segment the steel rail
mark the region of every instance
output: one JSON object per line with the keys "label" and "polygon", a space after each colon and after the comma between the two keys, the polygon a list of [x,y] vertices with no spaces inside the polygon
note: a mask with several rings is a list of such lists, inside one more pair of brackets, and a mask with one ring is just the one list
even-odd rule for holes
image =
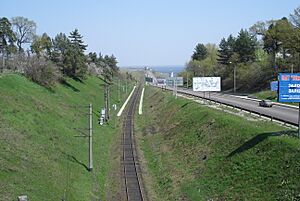
{"label": "steel rail", "polygon": [[137,168],[138,160],[136,154],[135,146],[134,133],[134,116],[138,99],[140,92],[140,87],[134,92],[134,93],[129,103],[128,109],[126,112],[124,121],[123,126],[123,167],[125,184],[126,192],[126,201],[143,201],[143,195],[142,191],[140,178],[138,174],[138,166]]}

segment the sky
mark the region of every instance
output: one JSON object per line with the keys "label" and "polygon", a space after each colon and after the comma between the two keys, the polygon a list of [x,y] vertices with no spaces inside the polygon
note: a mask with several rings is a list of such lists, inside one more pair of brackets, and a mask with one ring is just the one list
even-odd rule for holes
{"label": "sky", "polygon": [[87,52],[95,52],[109,55],[114,54],[117,58],[120,66],[161,66],[184,65],[190,58],[197,43],[213,43],[218,44],[223,37],[227,38],[232,33],[235,37],[242,28],[246,29],[258,21],[263,21],[288,17],[300,4],[299,0],[39,0],[1,0],[0,17],[10,17],[23,16],[37,23],[37,35],[45,32],[52,37],[61,32],[68,34],[76,27],[83,36],[83,40],[88,44]]}

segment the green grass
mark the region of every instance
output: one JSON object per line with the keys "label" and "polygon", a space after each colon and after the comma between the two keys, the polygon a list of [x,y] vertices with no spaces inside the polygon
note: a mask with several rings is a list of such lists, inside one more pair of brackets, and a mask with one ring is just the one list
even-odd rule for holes
{"label": "green grass", "polygon": [[260,200],[264,201],[271,200],[300,200],[300,182],[298,178],[300,171],[300,140],[290,135],[296,132],[269,122],[257,121],[247,121],[241,117],[221,112],[181,98],[176,100],[168,93],[163,93],[159,90],[148,87],[145,92],[145,101],[143,118],[137,118],[137,128],[141,137],[140,144],[147,162],[150,174],[155,179],[152,187],[156,192],[158,200]]}
{"label": "green grass", "polygon": [[[254,97],[258,99],[267,99],[275,102],[279,102],[277,100],[277,92],[268,90],[264,91],[263,91],[252,94],[251,97]],[[285,104],[297,106],[299,105],[299,103],[287,102],[288,103],[283,103]]]}
{"label": "green grass", "polygon": [[266,99],[271,100],[277,102],[277,92],[268,90],[264,91],[263,91],[252,94],[255,97],[259,99]]}
{"label": "green grass", "polygon": [[[110,185],[104,185],[109,180],[108,176],[111,169],[110,152],[120,132],[119,121],[114,118],[117,111],[112,111],[110,124],[102,126],[97,124],[99,111],[103,104],[103,81],[95,77],[89,77],[81,82],[70,79],[64,84],[60,84],[49,90],[34,83],[19,75],[12,74],[0,76],[0,200],[16,200],[17,196],[24,194],[31,200],[59,200],[63,199],[83,201],[99,198],[105,200],[107,190],[112,190]],[[88,147],[87,138],[75,136],[80,134],[73,128],[82,129],[87,129],[88,121],[87,116],[89,103],[93,104],[93,126],[93,139],[94,169],[91,173],[85,169],[88,162]],[[117,86],[113,85],[111,89],[111,103],[117,103],[119,109],[121,104],[117,100]],[[123,92],[122,101],[126,98]]]}

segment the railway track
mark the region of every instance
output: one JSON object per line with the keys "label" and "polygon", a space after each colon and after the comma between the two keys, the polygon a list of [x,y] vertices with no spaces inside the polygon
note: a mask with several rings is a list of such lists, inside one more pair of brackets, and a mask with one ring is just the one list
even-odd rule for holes
{"label": "railway track", "polygon": [[138,173],[138,163],[135,146],[134,133],[134,116],[138,99],[140,92],[140,87],[137,87],[137,89],[134,93],[130,100],[128,108],[125,114],[125,117],[123,125],[123,166],[125,185],[125,189],[126,199],[124,200],[131,201],[144,201],[141,185],[141,180]]}

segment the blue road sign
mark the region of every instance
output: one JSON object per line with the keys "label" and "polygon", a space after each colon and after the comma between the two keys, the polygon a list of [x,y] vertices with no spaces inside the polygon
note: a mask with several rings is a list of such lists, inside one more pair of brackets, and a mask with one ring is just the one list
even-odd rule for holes
{"label": "blue road sign", "polygon": [[270,85],[271,91],[278,91],[278,81],[274,81],[270,82]]}
{"label": "blue road sign", "polygon": [[295,74],[291,73],[280,73],[279,76],[279,102],[300,102],[300,75],[299,73]]}

